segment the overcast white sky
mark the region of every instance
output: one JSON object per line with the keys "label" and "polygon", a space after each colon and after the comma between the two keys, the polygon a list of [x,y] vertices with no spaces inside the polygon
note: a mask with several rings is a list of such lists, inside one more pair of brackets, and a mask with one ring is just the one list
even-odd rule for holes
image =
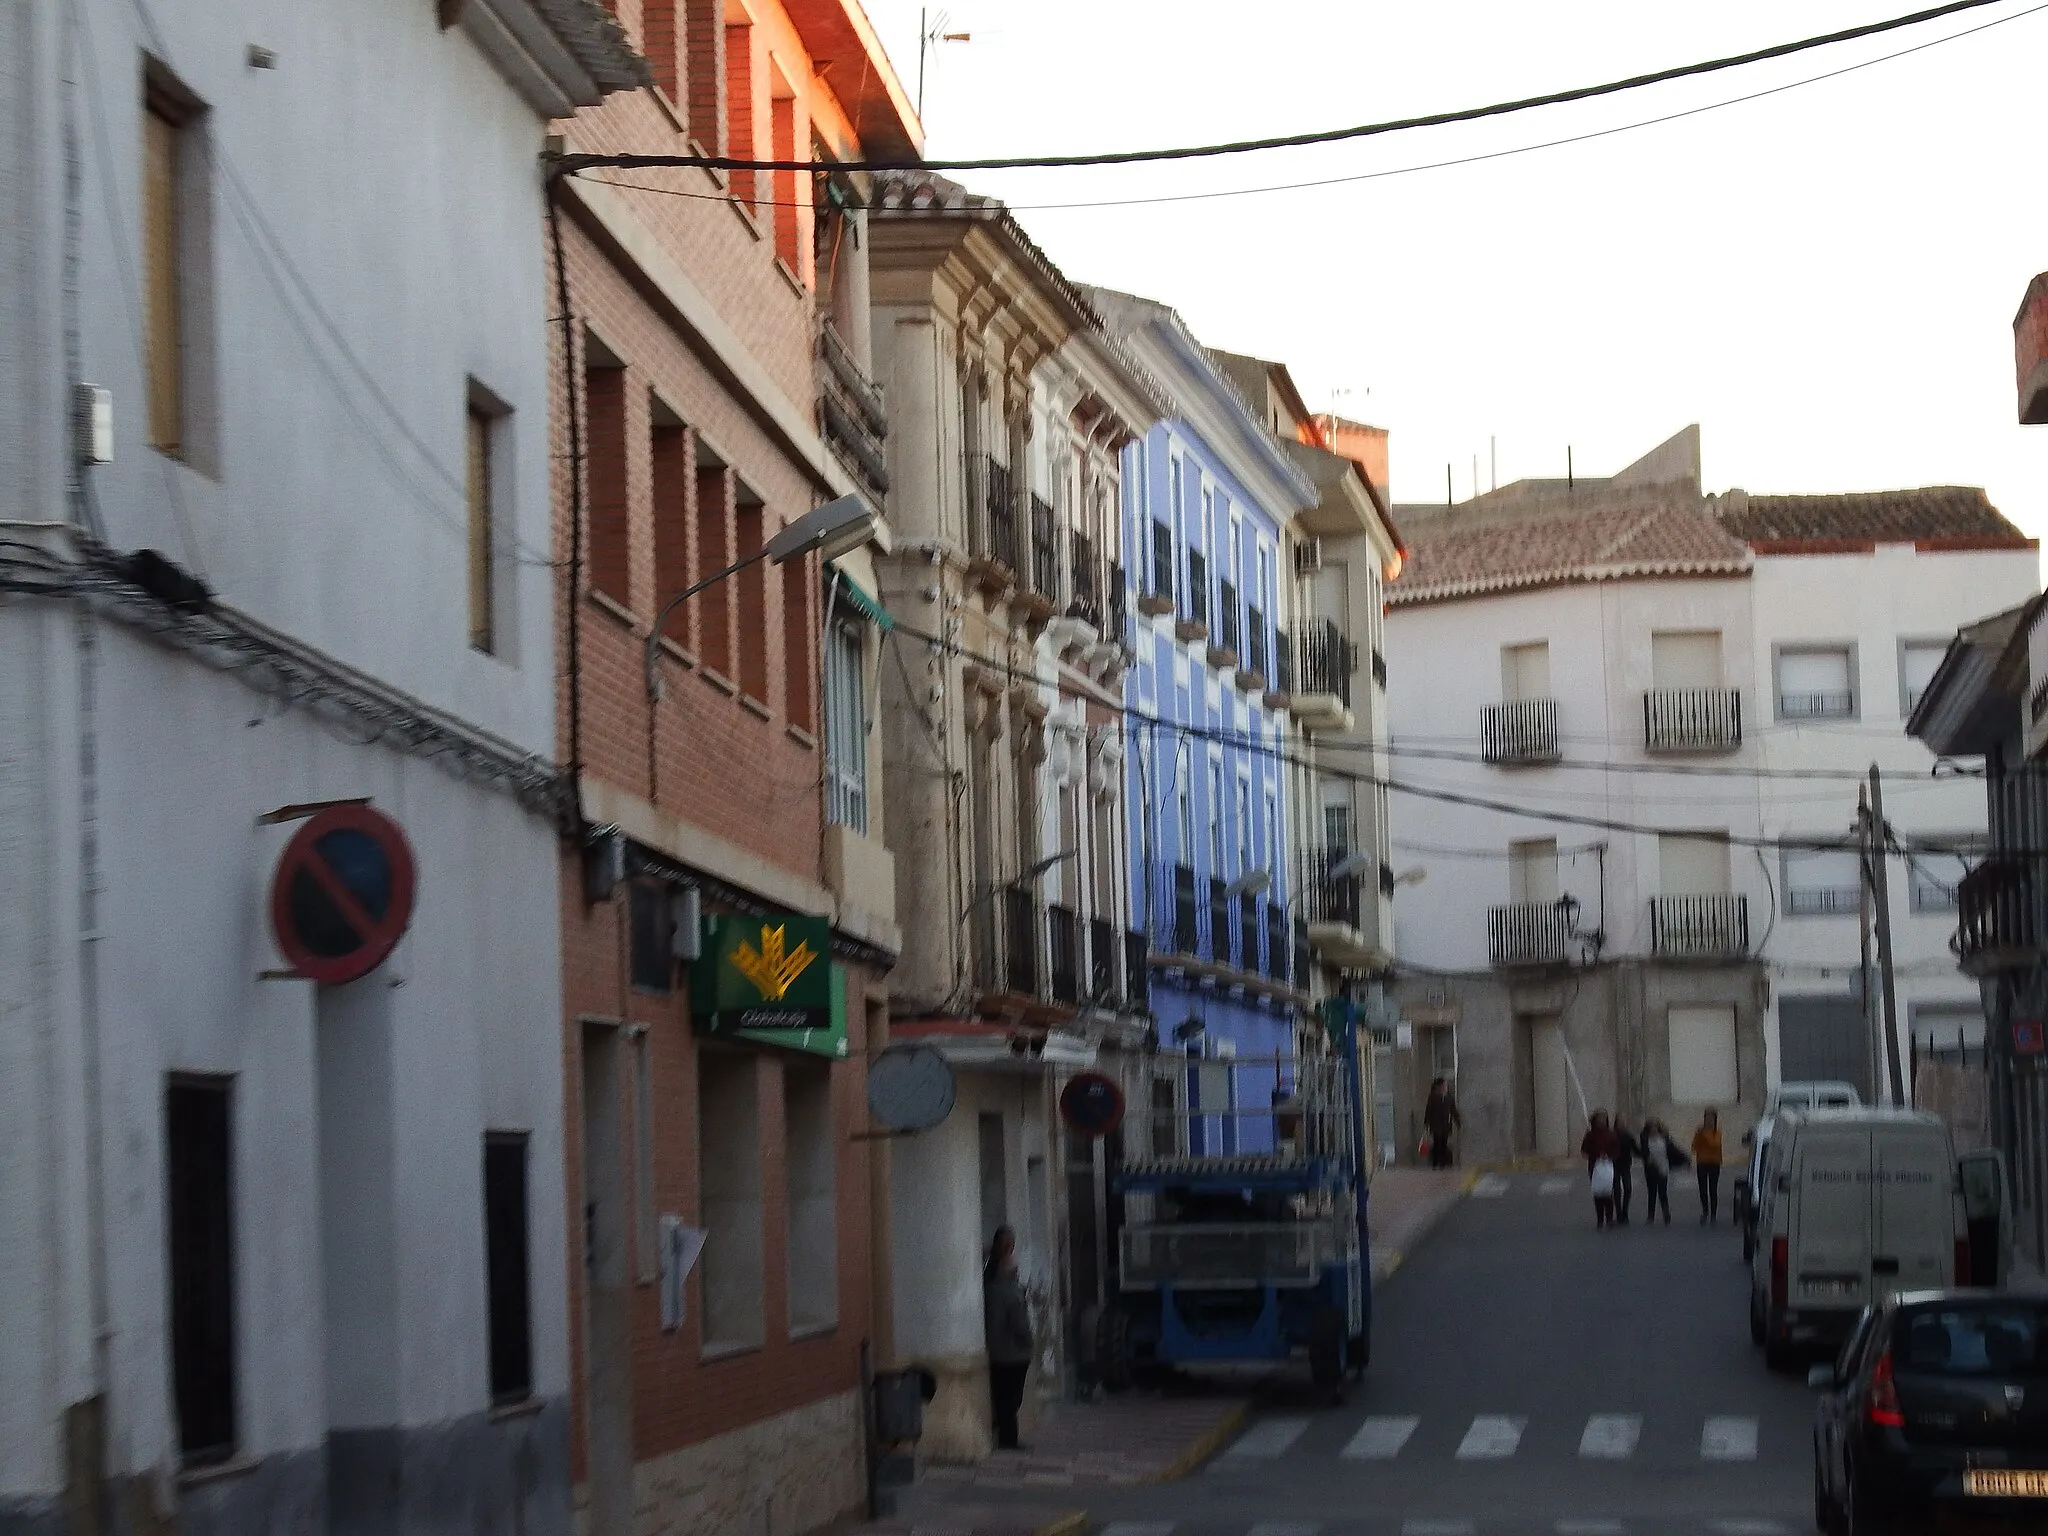
{"label": "overcast white sky", "polygon": [[[973,189],[1002,197],[1071,278],[1134,290],[1176,306],[1204,342],[1285,360],[1315,406],[1390,427],[1397,500],[1441,499],[1449,462],[1458,498],[1489,479],[1489,438],[1498,439],[1498,479],[1563,474],[1568,444],[1582,473],[1608,474],[1690,421],[1702,424],[1707,487],[1824,492],[1941,483],[1981,484],[2023,529],[2048,535],[2048,428],[2016,425],[2011,322],[2030,276],[2048,266],[2048,209],[2039,144],[2048,5],[2009,3],[1773,63],[1506,119],[1186,166],[964,174]],[[974,34],[928,54],[924,104],[930,157],[1079,152],[1262,136],[1448,109],[1616,78],[1901,14],[1916,0],[1548,0],[1303,0],[1273,7],[1199,0],[952,0],[945,27]],[[2006,24],[1837,78],[1673,122],[1504,159],[1317,189],[1151,206],[1033,210],[1036,203],[1161,195],[1392,169],[1598,130],[1795,81],[2011,15]],[[904,0],[866,0],[907,87],[916,92],[919,7]]]}

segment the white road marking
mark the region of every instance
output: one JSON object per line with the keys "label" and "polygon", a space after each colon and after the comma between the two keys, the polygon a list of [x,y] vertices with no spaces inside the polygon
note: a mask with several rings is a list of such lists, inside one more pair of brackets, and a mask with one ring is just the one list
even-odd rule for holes
{"label": "white road marking", "polygon": [[1790,1536],[1789,1528],[1781,1522],[1767,1519],[1747,1519],[1740,1518],[1710,1521],[1710,1528],[1723,1536]]}
{"label": "white road marking", "polygon": [[1401,1528],[1401,1536],[1474,1536],[1475,1526],[1471,1520],[1453,1520],[1410,1518],[1403,1521]]}
{"label": "white road marking", "polygon": [[1758,1420],[1753,1417],[1717,1416],[1706,1419],[1702,1432],[1700,1452],[1702,1459],[1717,1461],[1747,1461],[1756,1459],[1758,1443]]}
{"label": "white road marking", "polygon": [[1174,1522],[1119,1521],[1106,1524],[1098,1536],[1170,1536],[1174,1529]]}
{"label": "white road marking", "polygon": [[1367,1418],[1340,1454],[1343,1459],[1364,1460],[1388,1460],[1397,1456],[1418,1425],[1419,1417],[1410,1416],[1372,1416]]}
{"label": "white road marking", "polygon": [[1509,1180],[1503,1175],[1490,1173],[1480,1177],[1474,1184],[1471,1190],[1473,1196],[1479,1198],[1497,1198],[1505,1195],[1509,1189]]}
{"label": "white road marking", "polygon": [[1459,1460],[1505,1459],[1514,1455],[1527,1422],[1526,1417],[1482,1416],[1476,1416],[1455,1454]]}
{"label": "white road marking", "polygon": [[1241,1458],[1271,1459],[1281,1456],[1304,1433],[1310,1422],[1307,1417],[1274,1417],[1258,1421],[1226,1451],[1224,1459]]}
{"label": "white road marking", "polygon": [[1558,1536],[1625,1536],[1626,1528],[1623,1522],[1616,1520],[1559,1519],[1555,1524],[1554,1529]]}
{"label": "white road marking", "polygon": [[1568,1177],[1547,1177],[1540,1183],[1538,1194],[1545,1196],[1554,1196],[1566,1194],[1572,1189],[1577,1181]]}
{"label": "white road marking", "polygon": [[1315,1522],[1287,1521],[1261,1521],[1249,1526],[1245,1536],[1320,1536],[1321,1526]]}
{"label": "white road marking", "polygon": [[1640,1416],[1611,1414],[1590,1416],[1582,1435],[1578,1453],[1582,1458],[1622,1460],[1631,1456],[1639,1440],[1642,1422]]}

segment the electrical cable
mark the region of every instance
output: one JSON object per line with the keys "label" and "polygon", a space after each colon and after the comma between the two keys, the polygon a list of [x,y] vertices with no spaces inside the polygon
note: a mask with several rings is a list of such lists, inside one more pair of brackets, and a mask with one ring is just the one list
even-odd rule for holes
{"label": "electrical cable", "polygon": [[1348,141],[1501,116],[1617,94],[1690,77],[1715,73],[1896,30],[2001,2],[1997,0],[1953,0],[1905,15],[1746,52],[1653,71],[1617,80],[1479,106],[1333,129],[1199,145],[1070,155],[987,157],[947,160],[889,157],[834,162],[713,155],[567,155],[559,162],[566,172],[591,167],[693,166],[709,169],[748,171],[960,171],[1074,168],[1206,159]]}

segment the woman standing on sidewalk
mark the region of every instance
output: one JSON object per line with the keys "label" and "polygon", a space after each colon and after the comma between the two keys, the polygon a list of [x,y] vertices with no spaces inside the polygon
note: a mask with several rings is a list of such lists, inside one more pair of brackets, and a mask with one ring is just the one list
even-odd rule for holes
{"label": "woman standing on sidewalk", "polygon": [[997,1449],[1020,1450],[1018,1418],[1034,1345],[1029,1309],[1017,1272],[1014,1231],[1007,1225],[998,1228],[992,1240],[984,1271],[984,1314],[993,1424]]}
{"label": "woman standing on sidewalk", "polygon": [[1723,1152],[1717,1110],[1708,1107],[1692,1137],[1691,1152],[1696,1168],[1702,1224],[1710,1224],[1718,1219],[1718,1194]]}

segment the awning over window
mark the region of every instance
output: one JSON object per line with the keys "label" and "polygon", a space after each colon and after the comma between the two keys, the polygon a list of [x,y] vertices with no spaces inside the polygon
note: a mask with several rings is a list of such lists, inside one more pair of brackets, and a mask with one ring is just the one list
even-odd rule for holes
{"label": "awning over window", "polygon": [[833,575],[837,588],[837,602],[852,609],[885,633],[894,628],[893,617],[880,601],[843,572],[835,569]]}

